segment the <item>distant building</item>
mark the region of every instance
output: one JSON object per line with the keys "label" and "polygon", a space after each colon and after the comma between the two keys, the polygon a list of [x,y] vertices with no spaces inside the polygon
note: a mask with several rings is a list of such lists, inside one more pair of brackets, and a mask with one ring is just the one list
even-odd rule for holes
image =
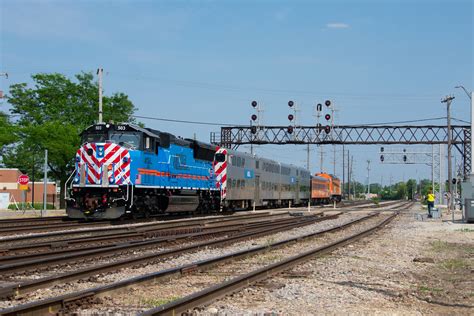
{"label": "distant building", "polygon": [[371,193],[367,194],[369,193],[365,193],[363,194],[364,198],[368,200],[368,199],[377,198],[378,196],[377,194]]}
{"label": "distant building", "polygon": [[[33,184],[30,180],[28,184],[28,190],[20,190],[20,186],[17,182],[18,178],[22,173],[19,169],[13,168],[0,168],[0,209],[6,209],[10,203],[16,202],[18,203],[23,202],[32,203],[33,190]],[[47,203],[54,204],[58,201],[57,197],[56,182],[47,182]],[[43,203],[43,192],[44,184],[43,182],[35,181],[34,186],[34,203]]]}

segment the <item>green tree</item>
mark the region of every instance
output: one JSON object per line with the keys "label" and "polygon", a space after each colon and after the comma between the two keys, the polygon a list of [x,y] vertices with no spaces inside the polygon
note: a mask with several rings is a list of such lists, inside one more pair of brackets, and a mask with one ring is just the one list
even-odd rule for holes
{"label": "green tree", "polygon": [[417,181],[414,179],[409,179],[406,184],[408,198],[411,199],[413,198],[417,191]]}
{"label": "green tree", "polygon": [[2,157],[4,152],[9,145],[15,142],[17,138],[15,134],[15,128],[13,124],[9,121],[8,117],[5,113],[1,112],[0,113],[0,157]]}
{"label": "green tree", "polygon": [[[44,149],[48,149],[48,165],[51,171],[50,177],[61,182],[61,207],[64,207],[64,184],[74,167],[74,155],[80,145],[80,132],[90,125],[96,123],[98,110],[98,85],[91,73],[83,73],[76,75],[74,81],[61,74],[56,73],[48,74],[41,73],[32,76],[34,83],[33,87],[29,87],[26,83],[13,84],[10,88],[10,92],[7,98],[12,107],[11,112],[19,117],[15,125],[16,146],[8,149],[4,156],[5,166],[18,168],[24,172],[31,172],[34,159],[36,169],[40,171]],[[125,122],[134,122],[133,115],[135,107],[124,93],[115,93],[110,96],[103,96],[103,103],[104,121]]]}

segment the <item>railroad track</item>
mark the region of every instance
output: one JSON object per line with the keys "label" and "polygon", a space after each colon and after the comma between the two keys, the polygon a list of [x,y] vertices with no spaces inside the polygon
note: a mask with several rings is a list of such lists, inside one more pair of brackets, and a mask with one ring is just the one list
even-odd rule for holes
{"label": "railroad track", "polygon": [[379,223],[369,228],[357,233],[328,244],[310,250],[275,263],[250,272],[232,279],[207,288],[177,300],[146,311],[139,314],[140,316],[161,315],[176,315],[193,309],[196,307],[208,304],[223,296],[236,292],[250,285],[268,278],[296,266],[317,256],[321,256],[346,245],[354,242],[374,232],[389,223],[399,213],[394,213]]}
{"label": "railroad track", "polygon": [[[121,260],[61,274],[36,280],[19,283],[13,286],[5,287],[0,289],[0,297],[7,297],[27,293],[37,289],[42,288],[63,282],[84,278],[101,273],[108,272],[140,264],[146,264],[155,261],[173,257],[183,253],[186,253],[210,247],[217,247],[234,243],[244,240],[259,237],[278,232],[313,224],[317,222],[336,218],[339,214],[335,214],[330,216],[313,217],[275,225],[267,225],[251,229],[221,238],[203,242],[196,242],[186,246],[178,246],[171,249],[159,252]],[[197,237],[197,234],[192,236],[183,236],[183,238],[193,237]]]}
{"label": "railroad track", "polygon": [[[343,225],[322,231],[282,241],[256,248],[206,260],[191,264],[161,271],[143,276],[141,276],[88,290],[69,294],[58,297],[31,303],[3,310],[1,314],[7,315],[31,313],[40,314],[46,311],[58,312],[59,311],[69,310],[73,305],[80,304],[86,304],[104,295],[110,295],[117,291],[120,291],[129,286],[136,284],[145,284],[148,282],[155,282],[163,278],[167,278],[201,270],[219,263],[234,259],[245,257],[265,251],[270,248],[279,247],[332,232],[338,231],[371,218],[377,217],[378,213],[373,213],[347,223]],[[245,238],[256,238],[248,236]]]}
{"label": "railroad track", "polygon": [[[37,218],[30,218],[8,219],[0,220],[0,236],[4,236],[10,234],[22,234],[46,231],[54,231],[74,229],[75,228],[82,229],[86,227],[98,227],[140,223],[154,222],[164,220],[172,220],[188,218],[192,218],[197,215],[174,215],[163,215],[147,218],[130,220],[104,221],[96,221],[92,222],[80,220],[71,220],[64,216]],[[371,204],[375,204],[371,201],[346,201],[341,203],[343,208],[356,207],[362,207]],[[209,214],[208,216],[214,216],[217,214]]]}

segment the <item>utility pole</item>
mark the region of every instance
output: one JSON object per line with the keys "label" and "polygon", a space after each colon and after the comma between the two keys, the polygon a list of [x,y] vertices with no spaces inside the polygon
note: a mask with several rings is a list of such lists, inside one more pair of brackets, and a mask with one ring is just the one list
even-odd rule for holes
{"label": "utility pole", "polygon": [[344,197],[345,191],[345,187],[344,189],[345,183],[345,148],[343,144],[342,148],[343,152],[343,157],[342,162],[343,160],[342,169],[343,172],[342,177],[342,197]]}
{"label": "utility pole", "polygon": [[372,161],[368,160],[367,161],[367,169],[368,173],[367,178],[368,183],[367,186],[367,198],[369,197],[370,193],[370,162]]}
{"label": "utility pole", "polygon": [[98,78],[99,92],[99,124],[103,123],[103,118],[102,99],[102,84],[103,68],[98,68],[97,71]]}
{"label": "utility pole", "polygon": [[41,212],[41,217],[43,217],[43,214],[47,214],[47,176],[48,158],[48,151],[49,150],[45,149],[44,168],[44,175],[43,200],[43,208]]}
{"label": "utility pole", "polygon": [[310,168],[310,146],[311,145],[307,144],[307,169],[309,172]]}
{"label": "utility pole", "polygon": [[323,171],[323,155],[324,157],[323,147],[324,146],[320,145],[320,168],[322,173]]}
{"label": "utility pole", "polygon": [[[354,181],[353,170],[353,156],[351,156],[350,171],[350,178],[352,182],[353,190],[353,195],[355,199],[356,194],[355,179]],[[350,194],[350,191],[349,192]]]}
{"label": "utility pole", "polygon": [[452,100],[456,97],[452,96],[445,96],[441,101],[442,103],[446,103],[447,105],[447,128],[448,136],[447,134],[448,140],[448,186],[449,198],[450,196],[448,203],[448,213],[452,208],[453,210],[453,195],[451,183],[452,177],[452,172],[451,151],[452,136],[451,127],[451,123],[450,108]]}
{"label": "utility pole", "polygon": [[337,146],[333,145],[333,174],[336,175],[336,147]]}

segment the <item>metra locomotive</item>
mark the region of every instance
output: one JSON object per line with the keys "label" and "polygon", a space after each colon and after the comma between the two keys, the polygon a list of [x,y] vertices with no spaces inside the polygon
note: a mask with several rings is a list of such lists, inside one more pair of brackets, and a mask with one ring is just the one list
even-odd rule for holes
{"label": "metra locomotive", "polygon": [[191,211],[196,212],[218,210],[220,206],[220,193],[213,170],[215,147],[194,140],[178,138],[170,134],[130,124],[99,124],[88,127],[81,135],[83,144],[76,153],[75,162],[75,171],[68,182],[67,213],[70,218],[99,218],[114,219],[129,214],[133,216],[147,216],[166,212],[183,211]]}
{"label": "metra locomotive", "polygon": [[75,162],[75,170],[66,184],[67,213],[70,218],[113,219],[128,215],[133,216],[148,216],[162,213],[179,212],[210,212],[222,209],[237,209],[253,207],[306,204],[310,198],[310,173],[304,169],[251,155],[221,148],[189,139],[184,139],[159,131],[130,124],[99,124],[88,127],[81,135],[83,144],[76,153]]}

